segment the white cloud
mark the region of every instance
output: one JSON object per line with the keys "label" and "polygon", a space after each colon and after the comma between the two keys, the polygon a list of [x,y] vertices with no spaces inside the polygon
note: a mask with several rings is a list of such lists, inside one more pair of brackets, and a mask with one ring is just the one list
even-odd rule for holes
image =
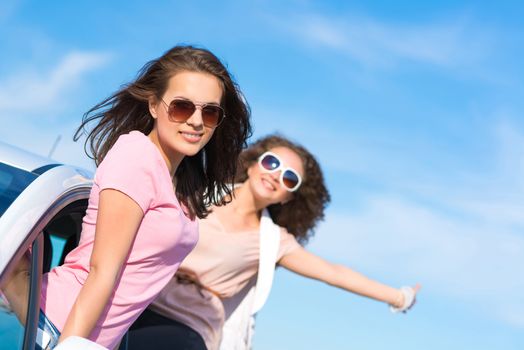
{"label": "white cloud", "polygon": [[524,230],[524,133],[515,126],[509,119],[502,117],[498,123],[493,128],[494,148],[492,157],[486,156],[486,170],[482,173],[470,171],[452,188],[434,195],[442,202],[454,203],[454,206],[471,217],[486,225],[494,225],[502,229]]}
{"label": "white cloud", "polygon": [[92,52],[73,52],[66,55],[54,68],[47,72],[42,72],[35,69],[27,70],[16,72],[6,79],[0,82],[0,118],[9,113],[21,113],[40,112],[44,109],[54,109],[62,103],[65,95],[69,93],[72,88],[76,87],[87,72],[100,67],[107,63],[110,58],[109,54]]}
{"label": "white cloud", "polygon": [[524,329],[524,300],[521,299],[520,305],[508,305],[504,303],[500,308],[499,306],[498,314],[499,318],[519,328]]}
{"label": "white cloud", "polygon": [[[83,153],[82,142],[74,143],[71,136],[78,125],[78,120],[74,122],[65,122],[61,119],[52,117],[60,115],[60,112],[66,109],[66,101],[74,98],[74,92],[82,87],[82,80],[88,72],[104,66],[112,58],[108,53],[89,52],[71,52],[66,55],[58,62],[56,66],[47,71],[33,67],[22,70],[14,70],[12,75],[0,81],[0,122],[3,126],[0,130],[0,140],[44,156],[47,156],[58,135],[62,136],[61,140],[53,157],[58,161],[77,165],[92,169],[92,164]],[[44,115],[47,120],[43,122]]]}
{"label": "white cloud", "polygon": [[364,17],[346,16],[324,16],[316,14],[309,14],[298,16],[291,16],[283,21],[275,21],[282,28],[302,40],[304,44],[316,47],[331,49],[338,53],[343,54],[366,66],[377,67],[388,67],[403,62],[416,62],[439,66],[450,67],[463,66],[481,59],[488,53],[489,36],[487,32],[477,27],[473,28],[467,20],[461,19],[419,25],[411,24],[386,23]]}

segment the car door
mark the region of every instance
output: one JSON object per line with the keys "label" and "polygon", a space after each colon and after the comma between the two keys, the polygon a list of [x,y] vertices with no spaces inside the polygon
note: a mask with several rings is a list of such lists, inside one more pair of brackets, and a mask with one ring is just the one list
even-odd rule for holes
{"label": "car door", "polygon": [[70,166],[58,166],[37,177],[9,206],[0,219],[0,283],[4,283],[21,259],[29,259],[29,289],[27,293],[28,307],[26,323],[23,327],[12,313],[0,309],[0,343],[2,348],[34,350],[35,346],[40,306],[40,297],[42,274],[48,271],[54,266],[61,264],[67,252],[76,246],[80,235],[82,218],[87,207],[87,201],[91,186],[90,174]]}

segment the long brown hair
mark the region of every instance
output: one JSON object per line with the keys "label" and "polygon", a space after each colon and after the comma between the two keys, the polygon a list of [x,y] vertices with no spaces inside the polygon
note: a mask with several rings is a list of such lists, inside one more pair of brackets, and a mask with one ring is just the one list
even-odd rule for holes
{"label": "long brown hair", "polygon": [[234,179],[239,154],[246,145],[246,140],[251,134],[250,109],[238,86],[234,81],[226,68],[214,54],[207,50],[190,46],[175,46],[160,57],[145,64],[134,81],[124,86],[112,95],[96,105],[84,114],[82,122],[74,136],[74,141],[78,140],[88,124],[98,120],[96,126],[88,132],[84,147],[87,154],[98,166],[119,137],[136,129],[147,135],[153,129],[154,121],[149,111],[148,103],[151,98],[160,100],[168,86],[169,78],[183,71],[200,72],[213,75],[220,81],[223,91],[221,104],[227,116],[214,132],[213,136],[203,149],[193,156],[184,158],[174,174],[177,180],[176,194],[180,202],[187,206],[190,216],[202,218],[207,217],[209,204],[224,204],[224,198],[229,197],[231,185]]}
{"label": "long brown hair", "polygon": [[323,175],[319,164],[313,155],[302,146],[278,135],[270,135],[260,139],[252,144],[245,150],[240,155],[236,181],[238,183],[246,181],[248,177],[247,173],[247,169],[258,161],[258,159],[264,152],[277,147],[285,147],[295,152],[300,158],[303,164],[304,170],[304,177],[301,185],[297,191],[293,192],[293,198],[284,204],[273,204],[267,208],[274,222],[280,226],[285,227],[302,244],[307,243],[308,239],[313,236],[316,224],[324,218],[324,209],[330,201],[330,195],[325,185]]}

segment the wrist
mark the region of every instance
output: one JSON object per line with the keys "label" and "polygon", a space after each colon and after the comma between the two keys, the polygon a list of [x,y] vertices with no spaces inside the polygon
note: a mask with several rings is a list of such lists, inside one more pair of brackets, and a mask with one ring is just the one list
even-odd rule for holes
{"label": "wrist", "polygon": [[397,289],[395,294],[396,294],[393,299],[389,304],[392,307],[396,308],[400,308],[404,305],[405,299],[404,294],[401,289]]}

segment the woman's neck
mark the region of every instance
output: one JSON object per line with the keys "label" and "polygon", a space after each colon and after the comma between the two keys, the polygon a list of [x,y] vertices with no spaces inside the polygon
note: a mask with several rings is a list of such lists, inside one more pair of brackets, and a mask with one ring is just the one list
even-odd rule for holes
{"label": "woman's neck", "polygon": [[237,231],[259,227],[261,211],[266,207],[256,201],[248,185],[242,185],[234,189],[234,196],[231,202],[229,202],[225,207],[216,207],[215,209],[227,222],[222,222],[226,227],[232,231]]}
{"label": "woman's neck", "polygon": [[173,179],[177,169],[179,165],[184,157],[182,154],[177,154],[174,152],[170,152],[174,154],[170,154],[169,149],[170,148],[163,145],[158,135],[158,132],[155,127],[147,136],[158,149],[164,160],[166,164],[170,174]]}
{"label": "woman's neck", "polygon": [[261,212],[264,207],[257,203],[253,195],[250,190],[249,186],[245,185],[235,187],[233,199],[230,204],[230,210],[234,212],[237,216],[238,215],[246,217],[253,216],[259,217]]}

